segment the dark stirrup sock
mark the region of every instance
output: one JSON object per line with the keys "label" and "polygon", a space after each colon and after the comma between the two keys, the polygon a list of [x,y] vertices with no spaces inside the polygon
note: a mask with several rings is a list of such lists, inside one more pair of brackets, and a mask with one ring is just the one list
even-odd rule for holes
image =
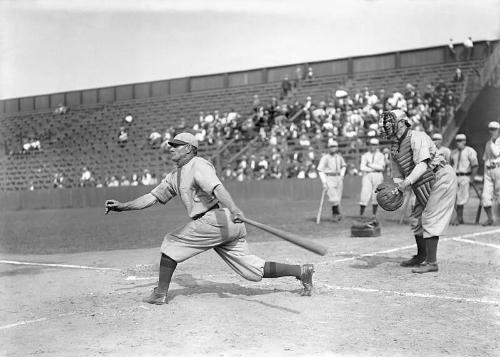
{"label": "dark stirrup sock", "polygon": [[274,262],[265,262],[264,269],[264,273],[263,278],[275,278],[287,276],[292,276],[300,278],[301,274],[301,265],[293,265]]}
{"label": "dark stirrup sock", "polygon": [[424,239],[426,240],[425,244],[426,248],[426,262],[429,263],[433,264],[437,262],[437,249],[439,237],[438,236],[434,236],[432,237]]}
{"label": "dark stirrup sock", "polygon": [[166,293],[168,291],[172,276],[178,263],[166,255],[162,253],[160,262],[159,275],[158,289],[162,292]]}
{"label": "dark stirrup sock", "polygon": [[426,256],[426,242],[423,237],[423,235],[415,235],[415,239],[417,246],[417,256],[420,257],[425,258]]}
{"label": "dark stirrup sock", "polygon": [[373,215],[376,215],[377,213],[378,205],[372,205],[372,209]]}
{"label": "dark stirrup sock", "polygon": [[366,206],[364,205],[360,205],[360,215],[362,216],[364,213]]}

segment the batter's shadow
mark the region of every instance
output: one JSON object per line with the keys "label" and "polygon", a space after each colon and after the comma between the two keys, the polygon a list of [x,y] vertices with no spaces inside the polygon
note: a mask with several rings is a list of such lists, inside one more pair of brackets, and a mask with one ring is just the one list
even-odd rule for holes
{"label": "batter's shadow", "polygon": [[375,255],[376,256],[371,256],[359,257],[355,260],[364,262],[364,264],[359,264],[357,263],[349,265],[349,267],[357,269],[372,269],[382,264],[387,263],[396,263],[399,265],[400,262],[409,258],[399,257],[391,257],[387,256]]}

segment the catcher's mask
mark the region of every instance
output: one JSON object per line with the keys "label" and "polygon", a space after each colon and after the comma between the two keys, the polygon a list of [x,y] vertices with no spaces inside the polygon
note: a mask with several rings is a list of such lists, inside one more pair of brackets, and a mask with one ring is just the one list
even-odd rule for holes
{"label": "catcher's mask", "polygon": [[391,139],[397,135],[398,127],[398,122],[403,122],[407,127],[411,126],[406,115],[403,111],[398,109],[398,110],[385,111],[380,115],[379,126],[379,132],[380,136],[387,139]]}

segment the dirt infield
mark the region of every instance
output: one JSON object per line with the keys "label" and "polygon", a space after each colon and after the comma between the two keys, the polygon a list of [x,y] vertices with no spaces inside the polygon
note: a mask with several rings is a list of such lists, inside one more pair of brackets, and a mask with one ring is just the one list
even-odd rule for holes
{"label": "dirt infield", "polygon": [[[450,228],[447,236],[440,240],[439,253],[440,273],[416,275],[398,265],[400,260],[414,253],[408,227],[397,224],[398,216],[382,214],[383,237],[374,238],[349,238],[350,217],[337,225],[329,222],[326,208],[323,222],[318,227],[314,221],[317,201],[295,202],[248,202],[242,205],[248,216],[310,238],[329,247],[329,254],[320,257],[249,227],[249,240],[252,251],[268,260],[316,264],[315,292],[312,297],[299,297],[300,285],[294,278],[267,279],[259,283],[246,281],[236,275],[211,251],[179,265],[173,279],[168,306],[153,306],[142,303],[141,299],[156,284],[160,242],[165,232],[186,220],[180,209],[153,208],[149,211],[102,216],[102,210],[28,211],[2,213],[0,280],[3,289],[0,298],[0,352],[6,356],[49,355],[64,356],[158,356],[299,356],[322,355],[361,356],[499,356],[500,308],[500,227],[463,226]],[[354,200],[347,200],[344,212],[357,212]],[[474,201],[466,212],[470,221],[474,213]]]}

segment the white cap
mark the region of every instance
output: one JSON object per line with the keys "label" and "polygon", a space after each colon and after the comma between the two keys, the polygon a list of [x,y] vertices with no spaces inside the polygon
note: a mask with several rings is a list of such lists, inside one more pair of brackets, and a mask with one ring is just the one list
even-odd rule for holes
{"label": "white cap", "polygon": [[334,147],[332,146],[338,147],[338,142],[335,140],[332,139],[328,141],[328,147]]}
{"label": "white cap", "polygon": [[466,139],[466,135],[464,134],[457,134],[455,138],[456,141],[465,141]]}
{"label": "white cap", "polygon": [[488,124],[488,128],[499,129],[500,127],[500,123],[496,121],[492,121]]}
{"label": "white cap", "polygon": [[379,140],[376,138],[372,138],[369,140],[369,144],[374,145],[379,145]]}
{"label": "white cap", "polygon": [[432,135],[432,140],[442,140],[443,138],[441,134],[437,133],[436,133]]}
{"label": "white cap", "polygon": [[378,125],[377,123],[373,123],[369,125],[369,129],[376,130],[378,129]]}
{"label": "white cap", "polygon": [[198,148],[198,142],[194,135],[191,134],[186,132],[184,132],[175,136],[172,140],[168,141],[168,144],[172,146],[177,145],[184,145],[188,144],[197,148]]}

